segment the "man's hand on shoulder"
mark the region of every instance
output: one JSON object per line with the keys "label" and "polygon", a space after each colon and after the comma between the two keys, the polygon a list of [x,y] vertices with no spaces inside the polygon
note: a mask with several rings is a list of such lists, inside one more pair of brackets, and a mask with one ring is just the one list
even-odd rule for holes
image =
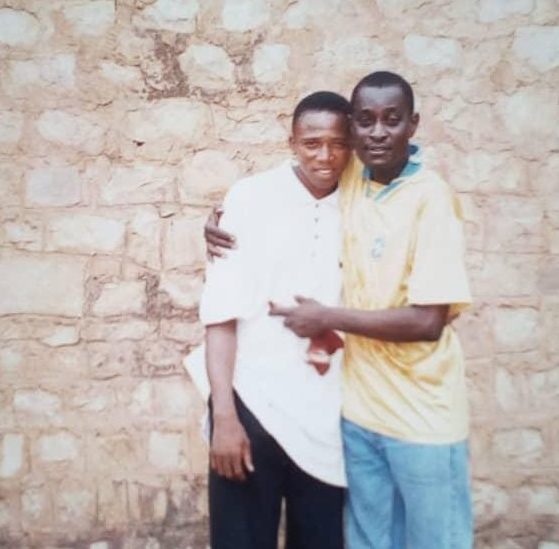
{"label": "man's hand on shoulder", "polygon": [[204,229],[204,237],[206,244],[206,251],[208,260],[212,262],[214,257],[224,257],[226,250],[235,248],[235,237],[219,228],[219,223],[220,219],[223,214],[223,210],[222,206],[215,206],[212,210],[207,219]]}
{"label": "man's hand on shoulder", "polygon": [[210,450],[210,466],[217,474],[231,480],[242,481],[246,480],[248,473],[254,472],[254,467],[252,461],[250,442],[244,428],[236,416],[230,416],[223,418],[214,418],[213,431]]}

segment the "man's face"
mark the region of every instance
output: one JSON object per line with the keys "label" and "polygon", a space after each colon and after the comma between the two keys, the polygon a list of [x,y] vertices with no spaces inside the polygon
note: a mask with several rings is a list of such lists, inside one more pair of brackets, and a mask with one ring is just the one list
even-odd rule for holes
{"label": "man's face", "polygon": [[372,169],[377,180],[384,183],[388,182],[399,174],[407,160],[409,139],[414,135],[419,121],[419,115],[411,112],[400,86],[374,87],[364,86],[357,91],[352,111],[352,121],[351,125],[355,149],[358,156],[364,164]]}
{"label": "man's face", "polygon": [[306,111],[296,120],[289,142],[299,164],[296,170],[298,177],[315,198],[321,198],[327,195],[335,189],[339,178],[349,160],[351,152],[350,146],[349,123],[348,119],[344,114],[325,111]]}

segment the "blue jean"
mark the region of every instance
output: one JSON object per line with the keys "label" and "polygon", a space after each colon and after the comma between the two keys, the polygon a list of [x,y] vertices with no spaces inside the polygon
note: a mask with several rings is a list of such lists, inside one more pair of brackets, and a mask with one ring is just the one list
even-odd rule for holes
{"label": "blue jean", "polygon": [[467,442],[448,444],[418,444],[406,442],[372,432],[344,419],[342,423],[346,469],[348,480],[348,495],[346,509],[346,539],[347,549],[471,549],[473,545],[473,524],[469,477]]}

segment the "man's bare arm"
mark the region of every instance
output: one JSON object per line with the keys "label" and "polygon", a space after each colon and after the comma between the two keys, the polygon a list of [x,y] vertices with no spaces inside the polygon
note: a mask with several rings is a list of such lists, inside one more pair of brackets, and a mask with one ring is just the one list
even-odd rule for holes
{"label": "man's bare arm", "polygon": [[210,465],[216,473],[229,479],[242,481],[246,479],[246,472],[253,470],[250,442],[244,428],[240,422],[236,411],[233,390],[233,376],[235,361],[237,340],[236,329],[236,319],[227,322],[208,326],[206,332],[206,361],[211,393],[213,413],[213,430],[210,451]]}
{"label": "man's bare arm", "polygon": [[295,307],[283,307],[272,305],[269,313],[274,316],[283,316],[285,325],[300,337],[314,337],[327,330],[336,330],[380,340],[396,342],[435,341],[439,338],[447,321],[449,305],[414,305],[397,308],[370,311],[351,309],[339,307],[327,307],[311,299],[299,297],[297,300],[299,304]]}

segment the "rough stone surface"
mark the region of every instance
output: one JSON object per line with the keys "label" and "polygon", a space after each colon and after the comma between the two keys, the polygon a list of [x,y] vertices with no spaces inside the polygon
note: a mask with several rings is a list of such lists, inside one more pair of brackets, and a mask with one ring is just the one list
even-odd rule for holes
{"label": "rough stone surface", "polygon": [[113,219],[85,214],[74,214],[72,215],[62,215],[51,220],[47,226],[47,247],[52,250],[71,251],[79,251],[83,253],[102,252],[115,252],[122,248],[124,241],[125,227],[123,222]]}
{"label": "rough stone surface", "polygon": [[18,255],[0,257],[0,314],[26,313],[77,316],[81,315],[84,301],[84,272],[85,262],[78,258],[59,258],[51,256],[38,257],[34,256],[24,256]]}
{"label": "rough stone surface", "polygon": [[289,157],[290,117],[296,102],[313,91],[328,88],[348,96],[358,79],[375,69],[397,70],[412,83],[421,120],[417,133],[427,164],[435,164],[458,194],[463,211],[473,306],[454,323],[464,346],[472,421],[470,441],[478,549],[558,549],[559,389],[559,135],[558,131],[559,22],[557,0],[479,0],[475,2],[440,0],[221,0],[5,0],[0,10],[0,547],[59,549],[207,549],[207,447],[200,436],[199,421],[205,406],[182,367],[183,357],[204,339],[197,309],[204,276],[203,224],[208,213],[238,178],[269,168]]}
{"label": "rough stone surface", "polygon": [[270,15],[270,4],[264,0],[225,0],[222,11],[222,20],[224,28],[229,31],[233,31],[242,32],[258,28],[268,22]]}
{"label": "rough stone surface", "polygon": [[526,15],[532,11],[534,7],[534,0],[481,0],[479,4],[479,17],[482,22],[492,22],[518,14]]}
{"label": "rough stone surface", "polygon": [[0,8],[0,44],[5,44],[9,46],[30,46],[38,39],[40,30],[39,22],[33,15],[25,11],[16,10],[8,8]]}
{"label": "rough stone surface", "polygon": [[2,445],[2,452],[0,458],[0,478],[7,478],[16,475],[21,469],[23,465],[23,449],[24,439],[22,434],[7,434],[3,436]]}
{"label": "rough stone surface", "polygon": [[78,171],[73,167],[56,166],[52,167],[48,166],[34,169],[27,173],[25,195],[25,203],[29,206],[71,206],[79,203],[81,199],[81,183]]}
{"label": "rough stone surface", "polygon": [[152,3],[147,2],[140,15],[136,16],[135,22],[138,26],[153,29],[161,29],[184,33],[190,33],[194,31],[196,27],[196,22],[195,18],[199,11],[199,4],[198,0],[157,0]]}
{"label": "rough stone surface", "polygon": [[63,432],[55,435],[45,435],[39,439],[39,451],[40,457],[43,461],[52,462],[65,461],[75,459],[78,455],[78,445],[75,437],[69,433]]}
{"label": "rough stone surface", "polygon": [[106,316],[124,314],[142,314],[145,310],[146,303],[145,288],[145,282],[141,281],[124,281],[119,283],[111,283],[104,285],[100,295],[93,307],[93,314],[101,316]]}
{"label": "rough stone surface", "polygon": [[227,53],[224,49],[210,44],[198,44],[190,46],[186,52],[179,57],[179,62],[182,70],[188,78],[190,83],[195,86],[206,87],[212,89],[229,89],[233,80],[234,70],[234,66]]}
{"label": "rough stone surface", "polygon": [[113,23],[115,18],[115,3],[111,0],[96,0],[93,2],[83,2],[76,5],[66,6],[63,12],[65,17],[71,24],[75,32],[81,35],[90,36],[94,37],[103,35],[110,27]]}
{"label": "rough stone surface", "polygon": [[453,67],[458,65],[460,60],[460,46],[458,42],[450,39],[442,38],[435,38],[418,35],[408,35],[405,40],[404,44],[407,57],[415,64],[423,66],[432,66],[444,68]]}
{"label": "rough stone surface", "polygon": [[517,30],[515,36],[515,40],[513,44],[513,51],[519,58],[525,60],[539,71],[544,72],[555,68],[559,66],[559,26],[549,27],[524,27]]}
{"label": "rough stone surface", "polygon": [[23,121],[23,116],[21,113],[12,111],[0,111],[0,143],[17,143],[22,135]]}
{"label": "rough stone surface", "polygon": [[256,49],[254,56],[253,67],[254,78],[259,82],[267,84],[278,82],[283,80],[288,70],[288,61],[290,53],[289,46],[281,44],[264,44]]}

